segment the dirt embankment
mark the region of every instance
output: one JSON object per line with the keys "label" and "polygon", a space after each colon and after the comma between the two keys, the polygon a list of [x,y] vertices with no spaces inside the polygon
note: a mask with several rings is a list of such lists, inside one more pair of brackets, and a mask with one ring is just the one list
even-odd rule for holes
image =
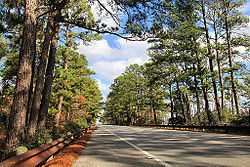
{"label": "dirt embankment", "polygon": [[69,145],[66,147],[51,160],[47,162],[44,166],[45,167],[70,167],[72,166],[74,161],[79,157],[81,152],[86,146],[87,142],[90,138],[92,133],[95,129],[96,128],[90,128],[82,137],[73,142]]}

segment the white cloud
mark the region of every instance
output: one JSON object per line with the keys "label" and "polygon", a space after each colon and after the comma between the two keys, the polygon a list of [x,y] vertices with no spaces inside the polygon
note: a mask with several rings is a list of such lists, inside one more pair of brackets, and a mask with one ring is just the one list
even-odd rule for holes
{"label": "white cloud", "polygon": [[104,79],[107,80],[112,80],[121,74],[125,69],[127,64],[126,61],[99,61],[95,63],[91,66],[96,72],[99,75]]}
{"label": "white cloud", "polygon": [[126,60],[130,58],[135,57],[145,58],[146,56],[146,50],[148,46],[147,42],[143,41],[127,41],[123,39],[119,39],[115,42],[117,42],[120,44],[120,48],[111,48],[106,40],[95,41],[91,43],[91,44],[87,46],[81,45],[79,47],[79,51],[87,57],[90,63],[92,63],[101,60],[107,60],[111,61],[118,60]]}
{"label": "white cloud", "polygon": [[143,59],[138,57],[139,58],[134,57],[136,58],[129,58],[128,60],[124,60],[106,61],[98,61],[91,66],[91,68],[95,70],[97,74],[101,76],[103,79],[111,81],[117,77],[123,72],[125,71],[126,67],[130,65],[131,64],[138,64],[142,65],[146,60],[148,58]]}
{"label": "white cloud", "polygon": [[[106,98],[107,94],[108,96],[109,89],[109,85],[102,82],[100,79],[96,78],[98,85],[101,90],[103,95],[104,95],[104,98]],[[107,99],[103,99],[105,100]]]}
{"label": "white cloud", "polygon": [[91,44],[86,46],[82,45],[79,46],[79,52],[85,55],[89,62],[90,66],[96,73],[96,77],[102,91],[105,97],[109,91],[109,87],[113,80],[117,77],[123,72],[125,71],[126,67],[132,64],[139,64],[141,65],[148,60],[147,51],[146,51],[149,45],[146,41],[127,41],[123,39],[119,39],[114,42],[118,42],[120,47],[118,48],[112,48],[109,46],[107,41],[103,39],[104,40],[96,41],[92,42]]}

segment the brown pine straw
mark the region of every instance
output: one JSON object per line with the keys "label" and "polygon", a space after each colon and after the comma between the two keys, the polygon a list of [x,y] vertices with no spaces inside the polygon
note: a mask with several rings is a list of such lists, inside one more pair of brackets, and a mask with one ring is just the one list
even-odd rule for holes
{"label": "brown pine straw", "polygon": [[51,160],[46,163],[43,167],[70,167],[72,166],[74,161],[77,160],[80,155],[81,151],[86,147],[87,142],[90,138],[92,133],[95,129],[96,128],[90,128],[84,135],[75,141],[74,141],[69,145],[63,149],[60,153]]}

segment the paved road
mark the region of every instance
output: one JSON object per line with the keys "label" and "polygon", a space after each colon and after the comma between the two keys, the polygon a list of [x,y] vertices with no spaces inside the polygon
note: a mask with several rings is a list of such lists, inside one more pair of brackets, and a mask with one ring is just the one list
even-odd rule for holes
{"label": "paved road", "polygon": [[193,132],[175,131],[159,129],[132,127],[110,126],[100,126],[95,132],[87,145],[86,149],[82,151],[80,158],[75,162],[74,167],[165,167],[234,167],[250,167],[250,136],[244,136],[220,134],[208,133]]}

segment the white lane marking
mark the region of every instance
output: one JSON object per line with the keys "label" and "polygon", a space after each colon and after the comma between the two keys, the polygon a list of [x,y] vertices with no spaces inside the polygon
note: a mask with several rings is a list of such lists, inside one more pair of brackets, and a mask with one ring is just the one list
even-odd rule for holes
{"label": "white lane marking", "polygon": [[172,167],[171,165],[166,163],[152,154],[140,148],[134,144],[128,141],[124,138],[121,137],[109,130],[105,128],[104,129],[121,140],[122,141],[123,141],[137,150],[141,152],[145,155],[150,159],[154,159],[156,161],[164,167]]}

